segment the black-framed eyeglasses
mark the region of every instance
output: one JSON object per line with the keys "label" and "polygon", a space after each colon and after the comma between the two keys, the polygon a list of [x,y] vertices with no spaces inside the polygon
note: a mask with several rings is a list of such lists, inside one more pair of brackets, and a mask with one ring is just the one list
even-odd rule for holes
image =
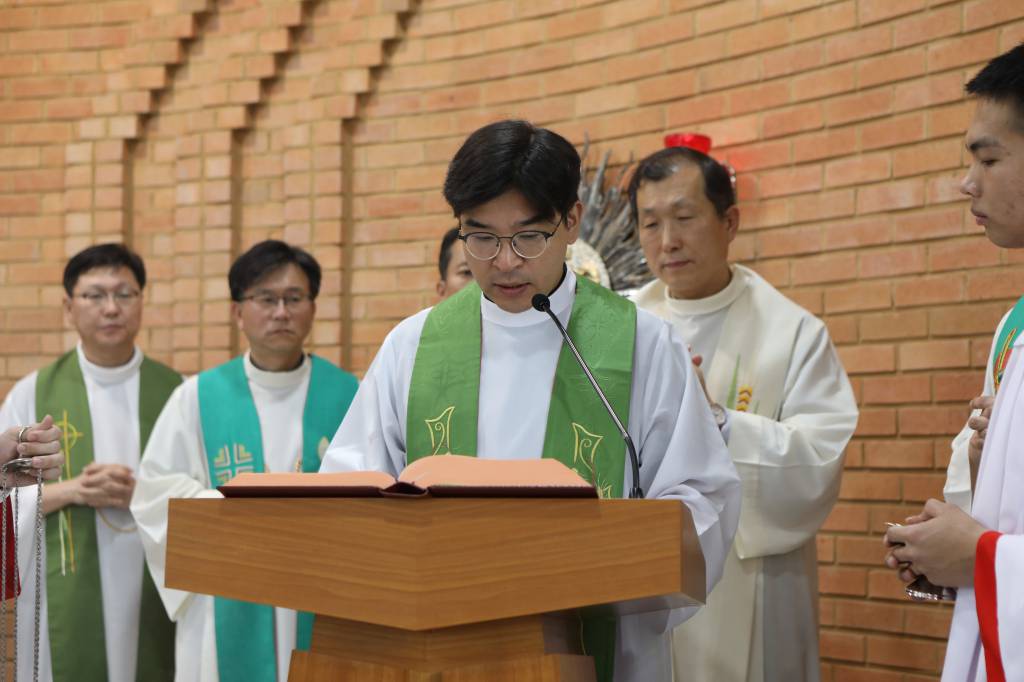
{"label": "black-framed eyeglasses", "polygon": [[102,291],[97,290],[75,294],[75,297],[81,299],[87,304],[93,307],[101,307],[106,301],[111,300],[120,308],[125,308],[133,305],[141,298],[141,292],[134,290]]}
{"label": "black-framed eyeglasses", "polygon": [[499,236],[486,232],[475,232],[467,234],[459,234],[457,238],[464,242],[468,254],[478,260],[488,261],[496,258],[499,253],[502,240],[508,240],[514,253],[524,259],[536,259],[546,251],[550,239],[554,235],[562,221],[560,221],[551,232],[547,232],[539,230],[524,230],[509,236]]}
{"label": "black-framed eyeglasses", "polygon": [[312,295],[304,293],[288,293],[280,296],[268,293],[259,293],[241,297],[240,301],[251,301],[256,307],[265,312],[275,311],[282,302],[289,312],[294,312],[304,308],[305,305],[312,300]]}

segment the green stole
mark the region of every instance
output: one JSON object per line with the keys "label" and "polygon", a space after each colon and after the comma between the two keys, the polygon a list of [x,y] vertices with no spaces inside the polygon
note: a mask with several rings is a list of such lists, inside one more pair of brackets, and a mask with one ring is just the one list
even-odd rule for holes
{"label": "green stole", "polygon": [[1015,305],[1003,325],[992,352],[992,366],[994,393],[997,392],[1012,353],[1013,345],[1019,333],[1024,327],[1024,296]]}
{"label": "green stole", "polygon": [[[261,426],[244,367],[244,359],[240,357],[201,373],[198,378],[198,394],[203,437],[211,482],[214,486],[223,484],[241,472],[264,472]],[[264,605],[216,597],[214,607],[219,682],[275,682],[277,678],[273,607]],[[358,384],[355,377],[325,360],[311,355],[311,373],[302,421],[303,433],[301,470],[312,474],[319,470],[322,456],[338,428],[355,394]],[[297,626],[297,650],[308,650],[311,638],[313,614],[299,612]]]}
{"label": "green stole", "polygon": [[[68,506],[58,512],[49,514],[46,521],[47,565],[47,607],[53,676],[55,681],[107,678],[104,620],[94,509],[82,506]],[[87,391],[75,349],[38,372],[35,409],[38,418],[50,413],[63,431],[65,462],[62,481],[76,477],[94,458],[92,436],[84,430],[92,428]],[[174,675],[174,626],[168,618],[148,569],[144,566],[141,600],[136,679],[140,681],[172,680]],[[145,357],[140,367],[139,418],[140,454],[144,451],[154,424],[168,398],[182,380],[176,371]]]}
{"label": "green stole", "polygon": [[[406,432],[407,464],[423,456],[451,453],[476,456],[477,450],[479,391],[482,340],[481,291],[474,282],[455,295],[434,307],[427,316],[417,349],[408,400]],[[602,498],[622,497],[626,450],[617,428],[567,346],[563,343],[558,359],[547,418],[542,456],[557,459],[594,484]],[[578,279],[568,332],[622,421],[628,423],[636,330],[636,308],[630,301],[582,277]],[[594,657],[599,682],[610,681],[613,675],[616,628],[615,617],[584,618],[582,636],[585,652]],[[519,415],[509,414],[508,419],[520,419]]]}

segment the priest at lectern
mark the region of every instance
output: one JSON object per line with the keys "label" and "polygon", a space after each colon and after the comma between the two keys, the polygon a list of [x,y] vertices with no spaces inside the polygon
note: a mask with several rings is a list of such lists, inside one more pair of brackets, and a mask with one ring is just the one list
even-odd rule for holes
{"label": "priest at lectern", "polygon": [[[705,559],[708,592],[718,580],[737,526],[740,503],[739,479],[686,351],[670,325],[615,294],[575,275],[564,266],[567,247],[578,238],[582,207],[577,195],[581,161],[574,147],[561,136],[523,121],[503,121],[483,127],[468,138],[449,165],[443,193],[460,225],[460,235],[475,282],[438,305],[404,320],[386,338],[324,458],[322,472],[381,470],[396,476],[410,462],[424,456],[451,453],[497,459],[557,458],[593,483],[603,497],[624,497],[624,491],[640,487],[648,498],[678,499],[689,507]],[[671,629],[696,612],[696,608],[584,621],[581,635],[586,655],[594,656],[600,681],[671,680]],[[640,462],[639,480],[634,480],[627,450],[614,421],[564,342],[549,310],[565,327],[634,442]]]}

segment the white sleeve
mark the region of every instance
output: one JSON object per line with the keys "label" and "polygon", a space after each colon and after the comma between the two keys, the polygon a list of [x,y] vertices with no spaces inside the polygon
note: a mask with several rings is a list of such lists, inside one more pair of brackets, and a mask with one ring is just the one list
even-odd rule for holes
{"label": "white sleeve", "polygon": [[156,422],[139,466],[136,484],[130,508],[135,519],[150,571],[170,618],[177,622],[190,602],[191,593],[166,588],[164,584],[168,513],[168,501],[173,498],[222,497],[220,493],[210,486],[204,446],[202,440],[198,401],[198,380],[193,377],[175,389]]}
{"label": "white sleeve", "polygon": [[[970,439],[974,432],[965,422],[964,427],[951,443],[951,452],[943,494],[946,501],[957,506],[969,514],[972,503],[972,492],[968,451]],[[1001,320],[994,334],[985,370],[982,395],[991,396],[995,394],[993,376],[993,365],[992,360],[994,349],[1002,329],[1010,313],[1008,311]],[[980,410],[973,410],[970,416],[978,415]]]}
{"label": "white sleeve", "polygon": [[428,309],[399,324],[386,338],[364,377],[350,406],[323,459],[320,472],[335,472],[371,470],[384,472],[397,477],[406,465],[405,425],[408,394],[415,357]]}
{"label": "white sleeve", "polygon": [[705,559],[706,586],[709,593],[721,576],[725,558],[733,540],[739,516],[741,492],[738,476],[695,373],[688,352],[669,324],[643,311],[638,311],[638,339],[634,360],[634,373],[629,425],[630,434],[634,436],[641,460],[641,484],[647,498],[667,498],[681,500],[690,511]]}
{"label": "white sleeve", "polygon": [[787,372],[778,420],[752,413],[730,410],[729,448],[743,483],[743,507],[736,539],[737,555],[743,559],[789,552],[811,541],[832,509],[838,495],[845,448],[856,427],[859,413],[851,386],[824,326],[803,324],[800,329]]}

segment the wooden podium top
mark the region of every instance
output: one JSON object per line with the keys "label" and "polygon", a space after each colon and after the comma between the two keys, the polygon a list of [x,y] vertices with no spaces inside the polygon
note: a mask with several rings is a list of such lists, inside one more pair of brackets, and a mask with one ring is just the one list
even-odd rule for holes
{"label": "wooden podium top", "polygon": [[599,605],[609,605],[622,614],[697,604],[705,598],[704,562],[689,512],[679,500],[507,499],[265,499],[171,499],[166,579],[167,587],[269,604],[351,620],[417,631]]}

